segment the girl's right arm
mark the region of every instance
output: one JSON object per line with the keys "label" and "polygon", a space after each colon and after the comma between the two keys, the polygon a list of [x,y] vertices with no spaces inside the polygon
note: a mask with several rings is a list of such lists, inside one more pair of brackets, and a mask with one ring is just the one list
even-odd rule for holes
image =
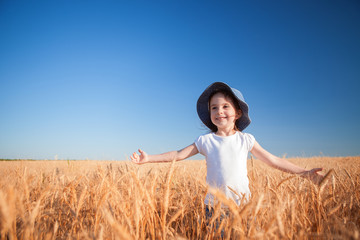
{"label": "girl's right arm", "polygon": [[139,150],[140,155],[137,153],[135,151],[131,157],[130,155],[131,161],[137,164],[151,163],[170,162],[174,160],[177,161],[183,160],[192,156],[198,153],[198,150],[195,144],[195,143],[192,144],[178,151],[172,151],[161,154],[153,155],[149,155],[145,152],[140,149]]}

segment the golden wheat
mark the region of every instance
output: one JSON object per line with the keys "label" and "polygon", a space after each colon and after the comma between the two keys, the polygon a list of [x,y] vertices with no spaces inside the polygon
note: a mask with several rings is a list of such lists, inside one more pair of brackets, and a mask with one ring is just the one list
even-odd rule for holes
{"label": "golden wheat", "polygon": [[[326,177],[318,186],[303,178],[278,171],[252,158],[248,165],[248,173],[252,195],[248,202],[243,201],[238,207],[216,189],[208,188],[205,183],[206,167],[205,161],[186,161],[167,164],[150,164],[138,166],[128,162],[86,161],[0,161],[0,239],[211,239],[215,238],[236,239],[359,239],[360,223],[360,157],[347,157],[341,158],[315,157],[313,158],[294,158],[289,160],[301,166],[309,168],[321,166],[325,168]],[[211,219],[206,219],[204,199],[207,190],[215,195],[219,201],[214,207],[214,211]]]}

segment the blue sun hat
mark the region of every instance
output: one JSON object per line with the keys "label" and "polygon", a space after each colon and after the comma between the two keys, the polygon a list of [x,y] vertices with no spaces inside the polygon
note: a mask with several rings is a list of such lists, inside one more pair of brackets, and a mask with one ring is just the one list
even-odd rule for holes
{"label": "blue sun hat", "polygon": [[210,117],[209,104],[210,97],[214,95],[215,93],[220,91],[224,91],[228,92],[233,95],[237,102],[242,112],[242,115],[235,123],[237,127],[242,132],[251,122],[248,112],[249,108],[242,94],[239,90],[232,88],[226,84],[222,82],[215,82],[208,87],[204,91],[200,96],[197,102],[197,112],[199,117],[204,124],[211,130],[216,129],[216,126],[212,122]]}

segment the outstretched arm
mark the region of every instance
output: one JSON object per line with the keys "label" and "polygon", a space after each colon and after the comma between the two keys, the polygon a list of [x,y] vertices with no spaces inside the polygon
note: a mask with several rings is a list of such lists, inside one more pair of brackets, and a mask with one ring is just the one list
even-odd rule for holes
{"label": "outstretched arm", "polygon": [[309,170],[307,170],[292,163],[284,159],[282,159],[273,155],[261,147],[257,141],[255,141],[254,145],[251,151],[251,152],[255,157],[269,165],[273,167],[288,173],[298,174],[304,177],[308,178],[315,183],[320,183],[323,177],[324,176],[318,173],[318,172],[322,171],[322,168],[316,168]]}
{"label": "outstretched arm", "polygon": [[198,153],[198,150],[195,144],[195,143],[192,144],[178,151],[172,151],[161,154],[153,155],[149,155],[145,152],[140,149],[139,150],[140,155],[137,153],[135,151],[131,157],[130,155],[131,161],[137,164],[152,163],[166,162],[170,162],[174,160],[177,161],[183,160],[192,156]]}

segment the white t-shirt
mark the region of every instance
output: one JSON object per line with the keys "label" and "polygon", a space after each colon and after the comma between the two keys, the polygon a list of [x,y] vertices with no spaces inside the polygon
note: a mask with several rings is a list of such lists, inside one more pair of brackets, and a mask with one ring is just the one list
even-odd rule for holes
{"label": "white t-shirt", "polygon": [[[216,135],[215,133],[210,133],[199,137],[195,142],[195,144],[199,152],[206,157],[207,171],[206,182],[212,187],[222,190],[228,198],[232,199],[239,205],[242,200],[230,190],[227,186],[236,191],[241,196],[246,195],[244,196],[248,199],[250,195],[249,182],[247,174],[247,159],[248,153],[252,148],[255,142],[255,138],[250,134],[244,133],[238,131],[233,135],[224,137]],[[213,204],[214,197],[208,193],[205,200],[205,204]]]}

